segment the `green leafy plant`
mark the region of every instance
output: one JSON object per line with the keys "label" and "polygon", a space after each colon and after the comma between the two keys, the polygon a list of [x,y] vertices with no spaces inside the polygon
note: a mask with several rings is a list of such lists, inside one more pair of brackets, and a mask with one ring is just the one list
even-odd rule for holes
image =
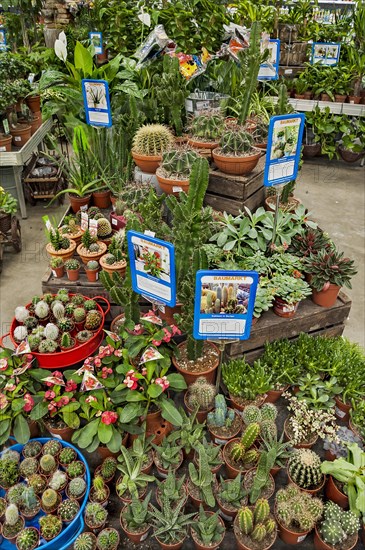
{"label": "green leafy plant", "polygon": [[163,469],[167,470],[172,469],[176,470],[179,466],[181,462],[181,458],[182,446],[180,445],[174,444],[165,438],[159,445],[152,443],[152,448],[153,446],[155,452],[155,456],[159,464]]}
{"label": "green leafy plant", "polygon": [[241,398],[248,401],[252,401],[256,399],[257,396],[264,394],[271,388],[271,383],[272,375],[268,369],[266,370],[260,361],[256,361],[251,367],[244,359],[234,359],[222,365],[222,370],[223,380],[229,392],[232,396]]}
{"label": "green leafy plant", "polygon": [[342,393],[343,389],[342,387],[338,385],[336,377],[332,377],[328,380],[324,380],[318,375],[308,373],[304,376],[298,379],[299,391],[297,397],[306,401],[311,408],[320,409],[332,409],[335,405],[334,397]]}
{"label": "green leafy plant", "polygon": [[242,481],[241,471],[233,480],[229,479],[225,480],[221,478],[220,486],[217,494],[217,498],[224,504],[228,504],[232,508],[238,510],[241,506],[246,504],[247,500],[247,492],[244,488]]}
{"label": "green leafy plant", "polygon": [[213,475],[210,469],[206,452],[202,444],[198,449],[198,466],[196,467],[193,463],[189,463],[189,479],[193,487],[198,490],[200,499],[210,507],[214,507],[215,503],[215,500],[213,492],[213,482],[214,480]]}
{"label": "green leafy plant", "polygon": [[145,489],[148,483],[154,481],[154,476],[149,475],[142,473],[142,460],[140,459],[134,462],[132,460],[129,452],[123,445],[121,448],[121,454],[118,458],[119,463],[118,468],[122,473],[120,480],[116,487],[117,492],[120,496],[127,492],[133,497],[138,498],[138,492]]}
{"label": "green leafy plant", "polygon": [[169,442],[175,443],[179,443],[184,450],[186,454],[189,454],[192,449],[194,449],[198,442],[202,440],[204,432],[204,425],[196,421],[196,411],[191,415],[187,415],[182,406],[179,410],[182,417],[182,423],[180,427],[176,430],[169,434],[167,438]]}
{"label": "green leafy plant", "polygon": [[199,513],[192,529],[192,536],[197,538],[202,543],[207,546],[219,543],[223,540],[225,532],[225,527],[217,512],[210,514],[204,511],[204,507],[200,504]]}
{"label": "green leafy plant", "polygon": [[170,468],[167,475],[166,479],[163,481],[156,480],[157,486],[157,494],[160,500],[167,497],[170,502],[172,507],[178,502],[186,495],[185,480],[185,476],[178,478],[174,470]]}
{"label": "green leafy plant", "polygon": [[270,283],[275,293],[275,296],[280,297],[284,301],[289,304],[295,304],[310,296],[312,292],[310,287],[307,282],[300,278],[298,278],[288,275],[284,275],[278,274],[273,277]]}
{"label": "green leafy plant", "polygon": [[344,257],[344,253],[336,250],[333,246],[331,250],[322,249],[316,254],[310,254],[305,263],[305,270],[312,276],[310,285],[318,291],[326,290],[330,284],[334,284],[340,287],[344,286],[348,288],[352,288],[351,283],[351,278],[358,272],[354,265],[354,261]]}
{"label": "green leafy plant", "polygon": [[188,527],[192,525],[192,517],[196,514],[192,513],[188,514],[183,513],[183,509],[185,502],[183,499],[178,502],[176,507],[172,508],[169,499],[166,497],[162,497],[161,511],[151,504],[151,519],[154,529],[154,536],[159,540],[167,544],[176,543],[184,539],[187,533]]}

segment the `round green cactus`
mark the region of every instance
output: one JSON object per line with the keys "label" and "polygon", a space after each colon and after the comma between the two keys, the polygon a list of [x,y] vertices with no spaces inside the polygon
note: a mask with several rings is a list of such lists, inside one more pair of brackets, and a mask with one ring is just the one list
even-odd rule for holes
{"label": "round green cactus", "polygon": [[46,510],[49,510],[53,508],[57,505],[59,498],[58,492],[53,489],[49,488],[48,488],[43,494],[41,499],[43,508]]}
{"label": "round green cactus", "polygon": [[100,325],[102,321],[102,316],[100,312],[95,310],[96,311],[92,310],[87,313],[87,314],[85,322],[85,329],[88,330],[96,330]]}
{"label": "round green cactus", "polygon": [[194,383],[190,385],[187,398],[188,403],[191,408],[194,409],[197,407],[200,409],[207,410],[213,406],[216,393],[216,389],[214,385],[210,383],[203,377],[199,377]]}
{"label": "round green cactus", "polygon": [[171,178],[188,179],[190,175],[194,162],[199,158],[199,154],[195,151],[190,149],[175,149],[170,151],[164,152],[162,158],[161,167],[164,171],[167,177]]}
{"label": "round green cactus", "polygon": [[277,417],[278,411],[276,407],[273,403],[264,403],[261,408],[261,415],[262,421],[268,420],[273,421],[275,421]]}
{"label": "round green cactus", "polygon": [[86,489],[86,483],[84,479],[79,477],[78,477],[71,479],[68,486],[68,492],[69,496],[76,498],[77,498],[81,497],[84,493]]}
{"label": "round green cactus", "polygon": [[56,467],[56,462],[54,457],[50,454],[45,454],[41,457],[40,462],[40,466],[42,471],[46,473],[50,473],[54,471]]}
{"label": "round green cactus", "polygon": [[170,130],[166,126],[159,124],[149,124],[141,127],[136,133],[133,139],[133,152],[146,156],[160,156],[163,152],[168,150],[174,143],[174,137]]}
{"label": "round green cactus", "polygon": [[247,405],[244,409],[242,413],[242,417],[245,424],[246,425],[248,425],[252,423],[260,423],[261,421],[261,412],[259,408],[257,406],[253,405]]}
{"label": "round green cactus", "polygon": [[252,149],[253,145],[253,140],[252,135],[238,127],[235,129],[231,129],[224,132],[221,138],[220,142],[220,146],[223,153],[227,155],[236,156],[244,155],[250,153]]}
{"label": "round green cactus", "polygon": [[293,481],[300,487],[306,489],[319,486],[323,479],[323,475],[321,469],[321,461],[319,456],[314,452],[308,449],[294,449],[292,454],[288,460],[288,471]]}
{"label": "round green cactus", "polygon": [[102,218],[97,221],[97,233],[98,237],[103,238],[109,236],[112,232],[112,228],[110,222],[106,218]]}

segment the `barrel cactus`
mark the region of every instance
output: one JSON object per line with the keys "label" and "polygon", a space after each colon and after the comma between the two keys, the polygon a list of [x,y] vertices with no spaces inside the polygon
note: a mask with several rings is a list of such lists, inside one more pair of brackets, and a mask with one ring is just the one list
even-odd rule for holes
{"label": "barrel cactus", "polygon": [[48,488],[43,494],[41,499],[42,505],[45,511],[55,509],[60,498],[58,493],[54,489]]}
{"label": "barrel cactus", "polygon": [[37,530],[33,527],[26,527],[19,533],[16,539],[16,545],[18,550],[32,550],[37,547],[39,540],[39,535]]}
{"label": "barrel cactus", "polygon": [[159,124],[148,124],[141,127],[136,133],[133,139],[133,152],[146,156],[159,156],[173,145],[174,141],[174,137],[170,130],[166,126]]}
{"label": "barrel cactus", "polygon": [[300,488],[307,489],[315,488],[319,486],[324,478],[321,469],[321,459],[315,452],[308,449],[294,449],[292,454],[289,458],[288,463],[288,471],[293,482],[297,484]]}
{"label": "barrel cactus", "polygon": [[224,122],[223,118],[220,114],[216,113],[203,113],[193,118],[191,125],[191,133],[194,139],[196,139],[199,141],[215,141],[219,139],[222,133],[224,126]]}
{"label": "barrel cactus", "polygon": [[190,408],[194,409],[198,407],[199,409],[208,410],[213,406],[216,393],[216,389],[214,385],[210,383],[203,377],[199,377],[194,383],[190,385],[187,398],[188,404]]}
{"label": "barrel cactus", "polygon": [[74,543],[74,550],[94,550],[96,545],[95,539],[95,535],[92,533],[88,532],[84,532],[79,535],[76,539]]}
{"label": "barrel cactus", "polygon": [[58,343],[54,340],[52,340],[48,338],[45,338],[47,339],[41,341],[38,347],[39,354],[40,353],[52,353],[56,351],[58,347]]}
{"label": "barrel cactus", "polygon": [[85,321],[85,328],[86,330],[90,330],[92,331],[98,329],[100,325],[102,322],[102,316],[100,312],[96,310],[92,310],[87,313]]}
{"label": "barrel cactus", "polygon": [[356,533],[360,527],[360,522],[356,515],[350,511],[345,511],[336,504],[330,501],[327,501],[324,506],[324,520],[320,523],[319,532],[321,537],[325,543],[334,546],[342,543],[347,540],[347,538]]}
{"label": "barrel cactus", "polygon": [[253,140],[252,135],[238,127],[235,129],[231,128],[231,129],[224,132],[221,138],[220,143],[221,150],[225,155],[232,156],[241,156],[249,154],[251,152],[253,144]]}
{"label": "barrel cactus", "polygon": [[65,312],[65,308],[63,304],[60,300],[56,300],[52,303],[51,308],[52,312],[55,318],[58,319],[64,316]]}
{"label": "barrel cactus", "polygon": [[50,454],[45,454],[41,457],[40,461],[40,465],[41,469],[46,475],[52,473],[56,468],[56,461],[54,457]]}
{"label": "barrel cactus", "polygon": [[79,477],[70,480],[68,487],[68,493],[70,497],[78,499],[79,498],[83,495],[86,489],[86,483],[84,479]]}
{"label": "barrel cactus", "polygon": [[97,221],[97,233],[98,237],[103,238],[107,237],[108,236],[112,233],[112,228],[110,222],[106,218],[102,218]]}
{"label": "barrel cactus", "polygon": [[49,305],[43,300],[42,300],[38,302],[35,307],[35,313],[37,317],[41,319],[45,319],[49,314]]}
{"label": "barrel cactus", "polygon": [[84,307],[86,311],[95,310],[97,309],[97,305],[95,300],[89,299],[84,302]]}
{"label": "barrel cactus", "polygon": [[286,488],[280,489],[276,496],[276,515],[281,524],[288,528],[292,528],[304,532],[312,530],[317,521],[321,518],[323,511],[323,504],[321,500],[301,491],[295,485],[290,485]]}
{"label": "barrel cactus", "polygon": [[189,149],[175,149],[170,151],[163,153],[162,158],[161,167],[167,177],[171,178],[188,179],[194,162],[200,157],[197,152],[193,150]]}
{"label": "barrel cactus", "polygon": [[27,457],[20,463],[19,470],[22,477],[27,478],[38,471],[38,462],[36,458],[32,457]]}

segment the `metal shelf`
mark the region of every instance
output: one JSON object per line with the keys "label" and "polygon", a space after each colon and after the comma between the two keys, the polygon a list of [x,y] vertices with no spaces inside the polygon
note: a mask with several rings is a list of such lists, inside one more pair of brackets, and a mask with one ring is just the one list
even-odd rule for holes
{"label": "metal shelf", "polygon": [[342,114],[352,116],[365,116],[365,105],[360,104],[338,103],[329,101],[311,100],[289,99],[289,103],[293,106],[295,110],[305,112],[312,111],[317,105],[321,108],[329,107],[332,114]]}

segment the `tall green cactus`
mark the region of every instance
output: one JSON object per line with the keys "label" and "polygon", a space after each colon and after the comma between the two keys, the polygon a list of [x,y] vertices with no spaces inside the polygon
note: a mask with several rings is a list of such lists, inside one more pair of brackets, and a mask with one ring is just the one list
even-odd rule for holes
{"label": "tall green cactus", "polygon": [[131,282],[130,267],[128,266],[126,270],[126,275],[123,279],[118,273],[114,272],[112,276],[108,273],[104,271],[101,271],[100,276],[100,280],[104,287],[110,294],[112,301],[123,307],[123,311],[127,322],[133,321],[134,323],[138,323],[140,318],[139,297],[132,289]]}

